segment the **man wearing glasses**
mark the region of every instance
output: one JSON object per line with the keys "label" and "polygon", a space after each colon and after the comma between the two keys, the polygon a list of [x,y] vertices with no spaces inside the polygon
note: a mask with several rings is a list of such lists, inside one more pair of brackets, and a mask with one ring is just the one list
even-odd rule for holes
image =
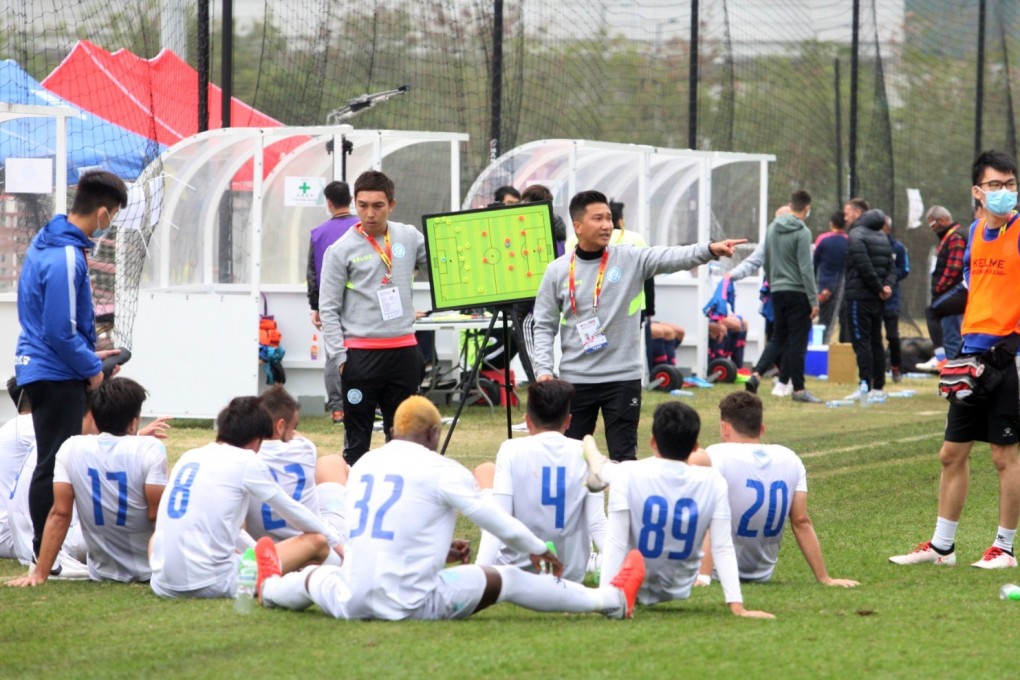
{"label": "man wearing glasses", "polygon": [[979,405],[967,407],[950,402],[943,446],[939,454],[942,467],[939,489],[938,516],[933,537],[908,554],[891,557],[890,561],[899,564],[955,564],[954,540],[958,522],[966,499],[969,473],[968,459],[975,440],[990,443],[992,460],[1000,476],[999,527],[993,544],[973,566],[985,569],[1017,567],[1013,546],[1020,506],[1020,463],[1018,459],[1020,424],[1018,397],[1018,374],[1020,367],[1015,340],[1020,330],[1020,296],[1015,295],[1020,281],[1020,217],[1017,212],[1017,165],[1014,158],[1004,152],[988,151],[978,156],[972,168],[972,196],[984,209],[985,217],[972,223],[964,264],[964,278],[970,288],[962,325],[963,343],[961,355],[981,355],[999,369],[987,365],[985,370],[998,370],[1001,376],[999,383]]}

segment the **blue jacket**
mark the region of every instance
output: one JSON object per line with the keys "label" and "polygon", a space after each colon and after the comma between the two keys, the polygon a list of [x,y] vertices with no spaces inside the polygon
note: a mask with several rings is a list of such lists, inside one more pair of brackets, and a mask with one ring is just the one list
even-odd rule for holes
{"label": "blue jacket", "polygon": [[892,288],[892,296],[884,303],[883,314],[888,315],[898,315],[900,311],[899,282],[908,276],[910,272],[909,259],[907,251],[903,243],[889,235],[888,237],[892,246],[894,259],[896,264],[897,274],[896,284]]}
{"label": "blue jacket", "polygon": [[87,380],[101,371],[101,362],[95,352],[96,332],[89,274],[85,252],[93,247],[92,241],[63,215],[58,215],[42,228],[33,240],[26,254],[19,280],[17,306],[21,332],[18,339],[15,359],[17,380],[20,385],[41,381]]}

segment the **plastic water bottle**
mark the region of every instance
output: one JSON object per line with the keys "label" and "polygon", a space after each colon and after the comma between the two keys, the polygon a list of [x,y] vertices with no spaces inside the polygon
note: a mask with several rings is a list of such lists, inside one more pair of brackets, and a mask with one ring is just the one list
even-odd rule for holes
{"label": "plastic water bottle", "polygon": [[1000,599],[1005,600],[1020,601],[1020,586],[1013,584],[1005,584],[1000,589]]}
{"label": "plastic water bottle", "polygon": [[248,548],[242,555],[238,568],[236,587],[234,595],[234,611],[241,614],[249,614],[254,610],[256,602],[255,598],[256,592],[257,570],[257,564],[253,548]]}
{"label": "plastic water bottle", "polygon": [[826,406],[830,408],[835,408],[849,406],[854,406],[856,402],[852,399],[839,399],[826,402]]}
{"label": "plastic water bottle", "polygon": [[670,395],[676,397],[693,397],[694,393],[690,391],[686,390],[678,389],[674,389],[670,391]]}
{"label": "plastic water bottle", "polygon": [[868,398],[869,392],[868,385],[866,380],[861,380],[859,387],[859,395],[858,397],[861,408],[867,408],[869,404],[868,403]]}
{"label": "plastic water bottle", "polygon": [[908,398],[916,396],[917,392],[914,390],[899,390],[901,391],[887,393],[887,398]]}
{"label": "plastic water bottle", "polygon": [[[558,553],[555,547],[554,541],[546,541],[547,550],[555,556],[558,557]],[[543,573],[552,573],[552,568],[547,562],[543,561],[541,562],[542,568]]]}
{"label": "plastic water bottle", "polygon": [[312,342],[310,348],[310,360],[317,361],[319,352],[318,347],[318,343],[317,334],[313,334]]}

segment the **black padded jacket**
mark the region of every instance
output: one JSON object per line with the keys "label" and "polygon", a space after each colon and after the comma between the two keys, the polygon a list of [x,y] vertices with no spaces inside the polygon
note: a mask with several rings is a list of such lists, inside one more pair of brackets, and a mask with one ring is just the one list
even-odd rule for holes
{"label": "black padded jacket", "polygon": [[897,278],[897,270],[890,241],[883,231],[885,216],[881,210],[874,209],[864,212],[850,228],[846,259],[845,286],[845,300],[878,300],[883,286],[895,287]]}

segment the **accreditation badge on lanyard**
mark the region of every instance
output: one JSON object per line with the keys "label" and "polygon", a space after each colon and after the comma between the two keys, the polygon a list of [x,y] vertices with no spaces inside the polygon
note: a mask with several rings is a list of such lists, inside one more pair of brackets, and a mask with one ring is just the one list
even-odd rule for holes
{"label": "accreditation badge on lanyard", "polygon": [[384,236],[384,248],[381,248],[374,238],[366,232],[360,223],[355,228],[369,243],[386,266],[387,270],[380,283],[380,289],[376,291],[382,317],[385,322],[403,317],[402,304],[398,288],[391,285],[392,281],[392,248],[388,228]]}
{"label": "accreditation badge on lanyard", "polygon": [[592,318],[586,319],[582,321],[578,319],[576,297],[575,268],[576,250],[571,256],[568,277],[568,288],[572,313],[576,320],[576,328],[581,340],[583,349],[587,355],[601,350],[608,346],[608,341],[604,334],[603,329],[598,317],[598,305],[610,250],[606,247],[603,252],[594,288],[592,308]]}

